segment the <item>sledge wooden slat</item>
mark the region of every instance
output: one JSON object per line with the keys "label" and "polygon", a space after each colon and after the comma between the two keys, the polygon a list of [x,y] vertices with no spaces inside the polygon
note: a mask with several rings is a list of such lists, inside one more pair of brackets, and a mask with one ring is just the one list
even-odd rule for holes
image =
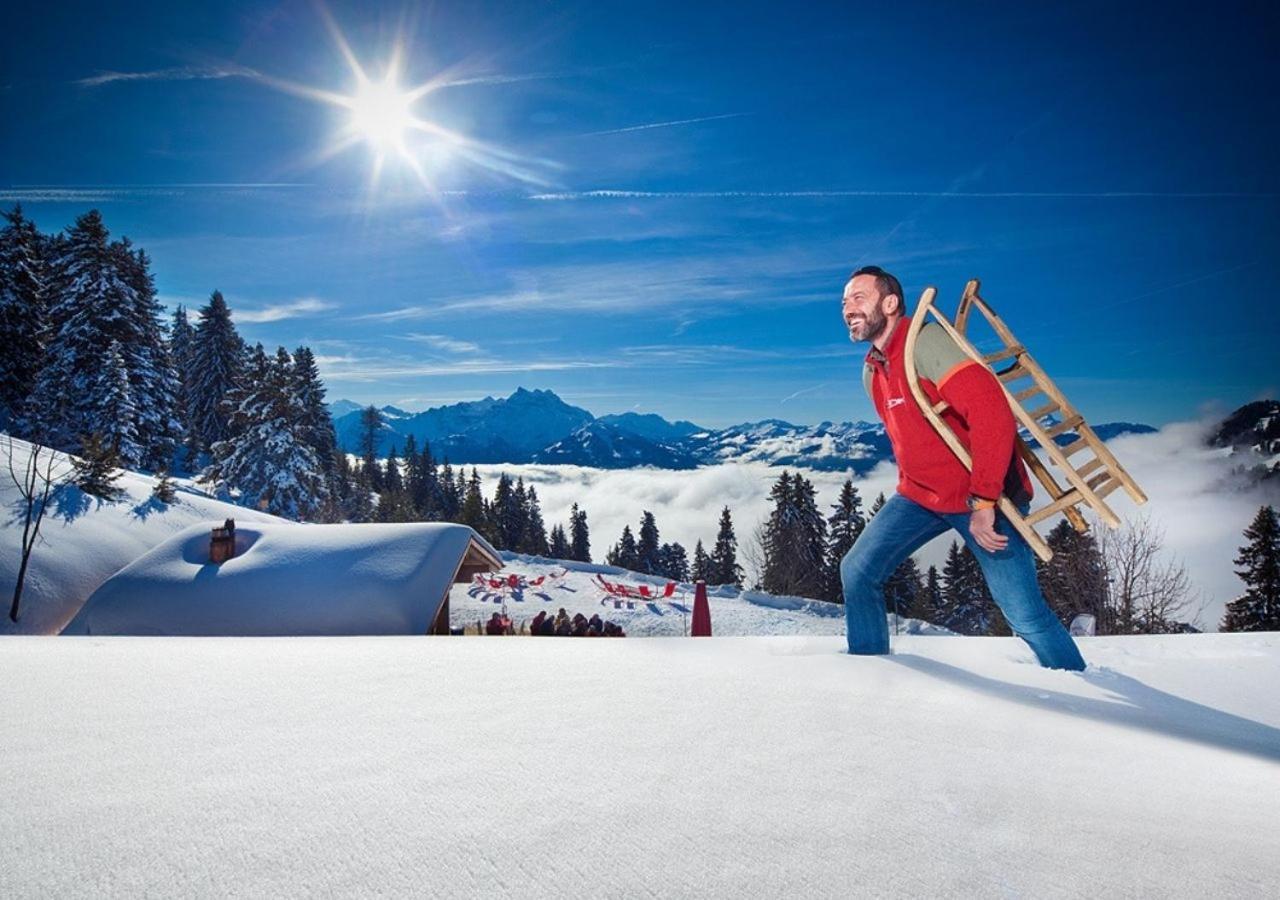
{"label": "sledge wooden slat", "polygon": [[1036,524],[1063,510],[1068,507],[1081,501],[1081,496],[1079,492],[1072,489],[1045,506],[1030,513],[1026,518],[1029,523]]}
{"label": "sledge wooden slat", "polygon": [[949,403],[944,400],[940,400],[937,404],[933,406],[934,413],[940,413],[944,411],[949,407]]}
{"label": "sledge wooden slat", "polygon": [[1083,449],[1090,445],[1088,441],[1085,437],[1080,437],[1074,442],[1061,449],[1061,453],[1064,459],[1073,455]]}
{"label": "sledge wooden slat", "polygon": [[[1017,421],[1040,447],[1044,460],[1019,436],[1015,438],[1015,449],[1048,495],[1049,503],[1023,516],[1007,497],[999,498],[999,509],[1043,561],[1052,558],[1052,552],[1033,526],[1061,512],[1075,529],[1084,533],[1088,526],[1078,507],[1089,506],[1106,525],[1117,528],[1121,522],[1103,499],[1122,485],[1138,504],[1146,501],[1146,496],[1017,338],[978,294],[979,282],[972,279],[966,286],[953,324],[935,307],[936,289],[926,288],[910,323],[903,353],[909,387],[922,413],[966,468],[972,470],[972,460],[965,445],[938,414],[947,408],[946,402],[931,404],[920,385],[914,357],[915,341],[928,316],[932,316],[967,356],[987,367],[996,376]],[[1006,346],[1001,351],[981,354],[965,335],[971,312],[976,308]],[[1076,470],[1068,458],[1087,447],[1095,455]],[[1065,447],[1058,446],[1053,438],[1074,430],[1077,439]],[[1031,412],[1022,406],[1022,402],[1043,394],[1042,405]],[[1062,420],[1047,427],[1038,420],[1052,413],[1059,413]],[[1033,383],[1012,393],[1008,384],[1029,377]],[[1068,484],[1060,485],[1045,460],[1059,469]],[[1002,371],[994,371],[992,363],[1012,358],[1012,364]]]}
{"label": "sledge wooden slat", "polygon": [[1077,474],[1082,478],[1086,476],[1095,469],[1104,464],[1100,458],[1094,458],[1076,470]]}
{"label": "sledge wooden slat", "polygon": [[1049,428],[1045,429],[1045,435],[1051,439],[1069,431],[1073,431],[1083,423],[1083,417],[1076,415],[1065,419],[1059,423]]}
{"label": "sledge wooden slat", "polygon": [[1026,351],[1019,343],[1014,345],[1006,347],[1001,350],[987,354],[983,356],[983,362],[989,365],[1000,360],[1011,357],[1014,357]]}

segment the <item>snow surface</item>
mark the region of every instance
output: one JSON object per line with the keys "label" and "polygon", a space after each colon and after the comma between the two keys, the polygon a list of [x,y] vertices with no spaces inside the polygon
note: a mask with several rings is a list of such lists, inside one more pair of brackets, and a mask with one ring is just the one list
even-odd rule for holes
{"label": "snow surface", "polygon": [[237,526],[235,556],[219,565],[209,560],[210,523],[197,524],[173,536],[112,576],[90,597],[63,633],[80,635],[425,635],[436,615],[473,540],[496,558],[497,552],[466,525],[447,523],[345,524],[305,524],[274,522]]}
{"label": "snow surface", "polygon": [[1086,673],[1042,670],[1017,639],[909,636],[897,639],[893,657],[848,657],[838,637],[624,640],[429,638],[0,638],[0,797],[0,892],[8,896],[762,896],[1274,896],[1280,870],[1280,634],[1083,638]]}
{"label": "snow surface", "polygon": [[[19,565],[24,506],[7,470],[8,435],[0,436],[0,593],[5,603],[0,618],[0,633],[56,634],[68,623],[91,593],[111,575],[170,536],[196,523],[220,523],[231,517],[239,523],[281,521],[276,517],[200,495],[175,481],[178,492],[173,504],[163,504],[152,497],[155,478],[126,471],[115,484],[126,492],[118,502],[107,502],[85,494],[73,486],[60,487],[52,498],[27,573],[18,623],[11,623],[7,614]],[[14,438],[15,464],[19,474],[30,452],[30,443]],[[69,458],[58,453],[55,474],[70,469]]]}
{"label": "snow surface", "polygon": [[[517,632],[542,610],[553,616],[563,607],[571,617],[579,612],[588,617],[595,613],[622,626],[628,636],[681,636],[688,633],[693,606],[694,584],[680,583],[670,601],[618,601],[618,606],[595,578],[601,574],[608,582],[635,588],[643,584],[660,595],[668,579],[636,573],[613,566],[552,559],[500,551],[505,567],[492,578],[501,579],[514,574],[528,581],[544,576],[542,585],[511,590],[466,584],[454,584],[450,596],[451,624],[455,627],[473,626],[505,608]],[[779,635],[799,634],[844,635],[845,625],[843,606],[801,597],[777,595],[725,586],[711,586],[707,594],[715,636]],[[930,634],[952,634],[948,630],[923,621],[889,616],[890,632]]]}

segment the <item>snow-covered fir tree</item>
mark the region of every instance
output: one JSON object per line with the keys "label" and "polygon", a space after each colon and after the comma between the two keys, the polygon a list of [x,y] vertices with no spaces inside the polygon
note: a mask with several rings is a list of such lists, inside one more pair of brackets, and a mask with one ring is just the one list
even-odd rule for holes
{"label": "snow-covered fir tree", "polygon": [[195,332],[189,321],[185,307],[179,304],[174,312],[170,328],[170,353],[177,381],[174,413],[180,425],[181,433],[190,453],[192,445],[192,430],[190,410],[190,383],[193,360]]}
{"label": "snow-covered fir tree", "polygon": [[189,373],[188,394],[192,449],[197,452],[206,452],[216,443],[232,437],[227,400],[236,390],[240,382],[245,356],[243,344],[233,324],[230,311],[220,291],[214,290],[209,303],[201,309],[195,332]]}
{"label": "snow-covered fir tree", "polygon": [[1280,521],[1274,508],[1270,505],[1261,507],[1251,524],[1243,533],[1247,543],[1239,549],[1239,554],[1235,560],[1237,574],[1246,585],[1246,591],[1241,597],[1227,604],[1226,611],[1220,627],[1222,631],[1280,631]]}
{"label": "snow-covered fir tree", "polygon": [[137,425],[139,415],[120,343],[113,340],[101,365],[91,381],[93,395],[97,398],[95,407],[87,411],[86,431],[97,436],[112,452],[117,460],[136,463],[144,456]]}
{"label": "snow-covered fir tree", "polygon": [[270,359],[259,344],[251,354],[245,377],[228,398],[228,428],[233,437],[215,443],[211,449],[213,461],[201,480],[224,485],[238,494],[241,503],[292,519],[309,519],[327,498],[327,487],[319,460],[302,431],[303,411],[295,387],[293,360],[282,346]]}
{"label": "snow-covered fir tree", "polygon": [[141,462],[144,467],[155,469],[167,466],[172,458],[181,435],[181,417],[177,415],[180,384],[163,325],[163,309],[157,298],[149,257],[143,249],[133,250],[128,237],[112,245],[120,272],[133,290],[133,304],[127,320],[127,332],[121,342],[121,349],[135,406],[135,427],[142,452]]}
{"label": "snow-covered fir tree", "polygon": [[299,346],[293,354],[293,388],[302,411],[301,432],[306,442],[315,451],[327,478],[333,478],[338,450],[337,441],[332,418],[325,402],[325,390],[313,352],[306,346]]}
{"label": "snow-covered fir tree", "polygon": [[31,395],[44,358],[47,294],[47,243],[32,221],[25,217],[19,204],[3,214],[7,224],[0,231],[0,427],[5,427],[22,416],[24,406]]}
{"label": "snow-covered fir tree", "polygon": [[764,531],[762,585],[764,590],[779,594],[790,594],[819,598],[825,596],[828,585],[827,570],[826,523],[817,506],[815,488],[799,472],[792,476],[784,471],[771,491],[771,499],[774,505]]}
{"label": "snow-covered fir tree", "polygon": [[[24,430],[63,450],[76,452],[82,449],[82,436],[90,434],[104,398],[97,392],[107,384],[99,376],[113,341],[125,344],[131,336],[131,319],[136,303],[135,293],[118,266],[118,256],[108,241],[108,233],[99,213],[93,210],[79,217],[60,242],[52,263],[54,291],[48,313],[48,336],[44,364],[35,382],[30,410],[25,418]],[[122,464],[136,466],[142,461],[134,455],[121,458]]]}

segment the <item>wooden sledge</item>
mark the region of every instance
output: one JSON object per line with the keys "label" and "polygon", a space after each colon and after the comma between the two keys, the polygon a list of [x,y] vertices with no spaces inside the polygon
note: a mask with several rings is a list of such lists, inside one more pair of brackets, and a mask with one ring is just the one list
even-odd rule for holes
{"label": "wooden sledge", "polygon": [[[953,323],[934,305],[936,290],[931,286],[924,291],[910,323],[904,350],[904,364],[910,389],[923,414],[968,470],[973,468],[969,452],[940,414],[949,406],[944,399],[932,405],[921,386],[915,364],[915,340],[929,315],[943,327],[965,354],[994,372],[1018,421],[1041,446],[1052,465],[1059,469],[1067,484],[1062,484],[1020,436],[1015,437],[1017,452],[1046,490],[1049,502],[1023,516],[1006,496],[999,497],[999,508],[1044,562],[1052,558],[1052,551],[1034,528],[1061,511],[1076,530],[1084,534],[1089,526],[1077,506],[1085,505],[1111,528],[1119,527],[1120,520],[1104,499],[1121,486],[1138,505],[1148,499],[1084,419],[980,295],[977,279],[967,282]],[[965,335],[971,312],[977,308],[1004,345],[999,351],[981,354]],[[1071,431],[1078,437],[1065,447],[1057,444],[1053,438]],[[1041,419],[1053,415],[1058,421],[1043,425]],[[1007,362],[999,371],[993,366]]]}

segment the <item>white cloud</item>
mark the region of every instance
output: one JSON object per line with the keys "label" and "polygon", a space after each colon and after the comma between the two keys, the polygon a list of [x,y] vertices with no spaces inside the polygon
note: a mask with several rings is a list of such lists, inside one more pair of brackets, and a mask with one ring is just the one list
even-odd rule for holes
{"label": "white cloud", "polygon": [[404,339],[424,344],[433,348],[446,351],[452,353],[467,354],[480,352],[481,346],[472,342],[455,339],[444,335],[436,334],[410,333],[405,335]]}
{"label": "white cloud", "polygon": [[204,67],[186,66],[136,72],[125,72],[105,71],[96,75],[76,80],[72,83],[85,87],[94,87],[113,82],[126,81],[167,81],[219,79],[233,77],[260,78],[260,73],[252,69],[237,65],[206,66]]}
{"label": "white cloud", "polygon": [[312,314],[336,309],[336,304],[315,298],[303,298],[297,300],[274,304],[252,310],[236,309],[232,315],[238,322],[252,324],[266,323],[301,317]]}

